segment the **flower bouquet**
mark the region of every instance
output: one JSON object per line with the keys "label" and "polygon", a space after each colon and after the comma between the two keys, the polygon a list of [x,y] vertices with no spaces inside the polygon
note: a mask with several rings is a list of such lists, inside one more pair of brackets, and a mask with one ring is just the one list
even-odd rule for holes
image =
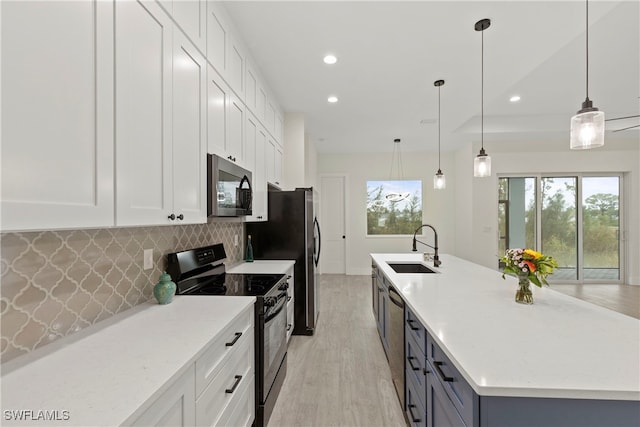
{"label": "flower bouquet", "polygon": [[505,279],[505,274],[517,276],[519,280],[519,288],[516,294],[516,302],[527,304],[533,304],[532,294],[529,288],[529,281],[537,286],[548,285],[546,277],[554,271],[558,266],[557,262],[553,257],[544,255],[531,249],[518,249],[508,249],[505,254],[500,260],[505,264],[502,277]]}

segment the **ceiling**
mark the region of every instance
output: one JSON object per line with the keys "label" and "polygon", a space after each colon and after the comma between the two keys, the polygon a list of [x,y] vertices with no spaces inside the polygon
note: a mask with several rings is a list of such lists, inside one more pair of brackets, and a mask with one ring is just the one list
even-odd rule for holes
{"label": "ceiling", "polygon": [[[457,150],[465,144],[479,143],[481,138],[481,40],[484,35],[484,145],[490,154],[493,145],[519,150],[533,142],[568,149],[570,120],[585,99],[585,3],[581,1],[448,1],[230,1],[223,3],[256,63],[285,112],[305,113],[305,128],[320,153],[361,152],[391,152],[394,138],[402,138],[402,151],[435,151],[438,147],[438,90],[433,83],[440,78],[446,81],[441,90],[441,145],[443,151]],[[589,98],[609,118],[640,114],[640,1],[589,1]],[[640,136],[638,129],[616,132],[612,130],[640,123],[640,118],[607,123],[606,149],[632,145],[637,147]],[[474,30],[475,21],[490,17],[492,26],[482,33]],[[339,57],[335,65],[324,65],[323,58],[329,52]],[[328,95],[336,95],[340,100],[333,105],[327,102]],[[511,103],[508,98],[516,94],[522,96],[519,102]]]}

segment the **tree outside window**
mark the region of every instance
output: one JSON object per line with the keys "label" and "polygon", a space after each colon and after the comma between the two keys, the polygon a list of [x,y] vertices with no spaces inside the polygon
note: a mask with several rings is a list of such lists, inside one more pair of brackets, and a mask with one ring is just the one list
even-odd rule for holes
{"label": "tree outside window", "polygon": [[387,180],[385,181],[367,181],[367,235],[413,235],[415,229],[421,225],[423,208],[422,203],[422,180]]}

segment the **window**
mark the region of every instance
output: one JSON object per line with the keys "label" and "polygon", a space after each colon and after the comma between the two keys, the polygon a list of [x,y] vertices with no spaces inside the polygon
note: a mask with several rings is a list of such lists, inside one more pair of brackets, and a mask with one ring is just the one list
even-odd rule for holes
{"label": "window", "polygon": [[387,180],[385,181],[367,181],[367,235],[413,235],[415,229],[421,225],[423,208],[422,203],[422,180]]}
{"label": "window", "polygon": [[621,227],[620,200],[622,180],[621,176],[595,176],[579,174],[572,176],[499,177],[499,249],[502,253],[508,248],[527,247],[536,249],[557,259],[560,268],[549,278],[554,281],[589,282],[620,282],[622,276],[620,231]]}

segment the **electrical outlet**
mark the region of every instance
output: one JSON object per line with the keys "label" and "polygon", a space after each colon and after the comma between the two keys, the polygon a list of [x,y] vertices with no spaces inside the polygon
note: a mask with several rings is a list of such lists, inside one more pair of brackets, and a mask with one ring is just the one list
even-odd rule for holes
{"label": "electrical outlet", "polygon": [[146,249],[144,250],[143,261],[143,269],[146,270],[153,268],[153,249]]}
{"label": "electrical outlet", "polygon": [[238,236],[236,233],[234,236],[234,246],[236,246],[237,247],[239,243]]}

